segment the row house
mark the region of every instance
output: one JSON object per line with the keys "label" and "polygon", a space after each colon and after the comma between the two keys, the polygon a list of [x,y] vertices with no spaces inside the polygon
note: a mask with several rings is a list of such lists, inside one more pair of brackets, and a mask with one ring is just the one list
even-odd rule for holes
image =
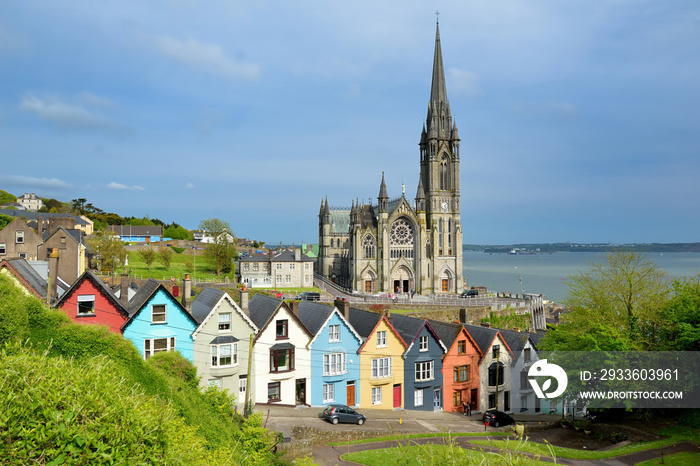
{"label": "row house", "polygon": [[497,329],[471,325],[465,325],[466,331],[472,336],[479,347],[483,355],[479,365],[480,393],[478,404],[481,410],[494,409],[507,412],[511,411],[512,379],[512,369],[515,357],[501,333]]}
{"label": "row house", "polygon": [[240,258],[236,273],[239,277],[239,282],[251,288],[272,287],[282,288],[313,288],[313,259],[301,253],[300,249],[285,250],[275,256],[272,251],[267,255],[256,255]]}

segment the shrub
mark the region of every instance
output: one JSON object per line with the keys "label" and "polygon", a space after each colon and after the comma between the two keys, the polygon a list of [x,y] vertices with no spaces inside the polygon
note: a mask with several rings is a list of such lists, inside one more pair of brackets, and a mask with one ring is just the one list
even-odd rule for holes
{"label": "shrub", "polygon": [[197,388],[199,385],[199,379],[196,368],[188,360],[181,356],[179,352],[175,351],[168,351],[166,352],[158,352],[149,358],[146,364],[165,372],[170,375],[176,377],[185,383],[188,387]]}

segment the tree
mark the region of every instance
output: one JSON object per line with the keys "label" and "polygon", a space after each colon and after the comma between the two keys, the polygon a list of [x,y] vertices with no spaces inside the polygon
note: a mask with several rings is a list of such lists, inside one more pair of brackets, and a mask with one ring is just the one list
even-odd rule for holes
{"label": "tree", "polygon": [[158,255],[160,262],[164,265],[166,269],[169,269],[172,261],[172,256],[174,255],[174,251],[170,247],[166,246],[167,247],[159,247]]}
{"label": "tree", "polygon": [[88,246],[93,250],[93,259],[97,261],[101,270],[107,272],[115,272],[117,267],[125,261],[127,252],[122,241],[113,232],[105,230],[99,230],[92,234],[87,241]]}
{"label": "tree", "polygon": [[149,270],[151,270],[151,265],[156,260],[157,254],[153,248],[149,246],[144,246],[138,250],[139,254],[141,258],[146,264]]}
{"label": "tree", "polygon": [[664,312],[672,322],[672,326],[668,328],[662,341],[666,344],[665,350],[700,351],[700,275],[690,278],[681,278],[673,281],[673,294]]}
{"label": "tree", "polygon": [[190,234],[188,230],[181,226],[176,224],[172,224],[164,230],[163,235],[165,238],[180,239],[187,240],[191,239]]}
{"label": "tree", "polygon": [[670,321],[663,311],[669,296],[670,287],[665,272],[645,254],[634,252],[611,252],[602,257],[600,262],[592,264],[590,271],[569,276],[569,292],[565,302],[571,311],[563,315],[561,324],[547,335],[542,349],[551,350],[556,349],[574,351],[599,350],[647,350],[657,348],[665,329],[669,327]]}
{"label": "tree", "polygon": [[199,229],[203,231],[213,239],[206,246],[204,250],[203,256],[215,270],[217,275],[230,272],[232,268],[232,260],[237,256],[235,235],[234,235],[228,222],[218,219],[208,219],[200,222]]}

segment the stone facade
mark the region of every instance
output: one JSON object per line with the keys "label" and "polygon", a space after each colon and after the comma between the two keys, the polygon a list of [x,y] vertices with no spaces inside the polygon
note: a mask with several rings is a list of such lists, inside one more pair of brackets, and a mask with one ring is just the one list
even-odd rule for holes
{"label": "stone facade", "polygon": [[406,198],[404,187],[400,196],[390,200],[383,173],[376,204],[361,204],[352,200],[350,209],[331,208],[327,199],[321,202],[319,217],[319,249],[318,272],[339,285],[355,290],[370,293],[378,292],[431,294],[460,292],[463,288],[462,253],[462,229],[460,217],[460,151],[460,139],[456,125],[453,121],[447,94],[438,27],[436,35],[431,93],[426,121],[420,137],[420,167],[417,192],[413,204]]}
{"label": "stone facade", "polygon": [[302,253],[298,248],[293,251],[286,250],[276,255],[260,255],[240,258],[238,272],[241,283],[251,288],[268,288],[272,287],[283,288],[313,288],[313,275],[314,271],[313,260]]}
{"label": "stone facade", "polygon": [[0,232],[0,259],[23,258],[27,260],[45,260],[44,257],[37,258],[37,249],[41,243],[41,239],[37,233],[22,220],[17,218],[4,227]]}

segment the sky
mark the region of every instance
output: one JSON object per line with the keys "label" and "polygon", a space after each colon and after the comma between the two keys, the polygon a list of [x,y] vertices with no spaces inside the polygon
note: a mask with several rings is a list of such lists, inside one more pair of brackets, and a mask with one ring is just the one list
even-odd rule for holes
{"label": "sky", "polygon": [[700,242],[700,1],[646,0],[355,1],[95,1],[0,0],[0,188],[17,195],[27,192],[64,201],[83,197],[98,208],[124,216],[148,216],[194,229],[206,218],[227,220],[237,236],[278,244],[317,243],[321,198],[333,206],[349,206],[352,200],[376,202],[383,171],[390,197],[401,195],[402,183],[411,202],[416,194],[419,170],[418,142],[427,113],[437,17],[439,22],[448,97],[461,139],[461,218],[464,244],[636,242]]}

